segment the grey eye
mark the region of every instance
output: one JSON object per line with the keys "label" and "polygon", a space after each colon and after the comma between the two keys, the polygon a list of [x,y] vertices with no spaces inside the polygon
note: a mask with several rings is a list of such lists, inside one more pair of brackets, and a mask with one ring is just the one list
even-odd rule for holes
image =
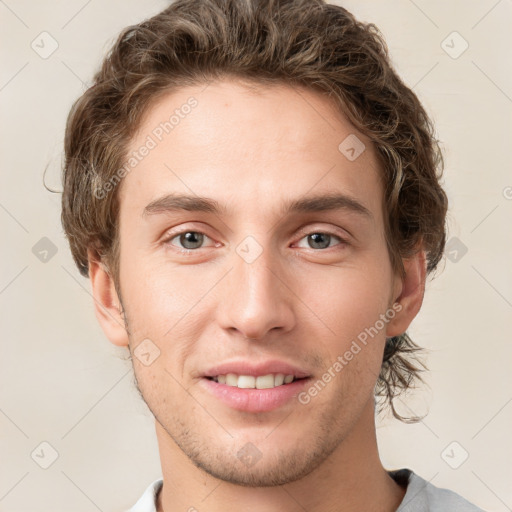
{"label": "grey eye", "polygon": [[323,249],[329,247],[331,240],[331,235],[324,233],[313,233],[307,236],[309,246],[314,249]]}
{"label": "grey eye", "polygon": [[195,249],[199,248],[202,244],[205,236],[201,233],[192,231],[188,231],[179,235],[174,238],[179,238],[179,241],[185,249]]}

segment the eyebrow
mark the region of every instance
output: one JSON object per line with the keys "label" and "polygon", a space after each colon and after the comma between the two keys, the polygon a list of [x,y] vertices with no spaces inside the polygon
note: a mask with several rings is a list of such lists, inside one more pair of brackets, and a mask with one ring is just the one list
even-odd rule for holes
{"label": "eyebrow", "polygon": [[[358,214],[369,219],[374,219],[371,211],[358,201],[352,197],[342,194],[325,194],[305,197],[292,200],[285,203],[282,207],[282,214],[303,213],[328,211],[337,210],[344,210]],[[171,193],[158,198],[150,202],[144,209],[142,213],[143,218],[152,215],[181,211],[190,211],[211,213],[217,215],[226,215],[227,211],[226,207],[222,206],[214,199],[205,197],[176,194]]]}

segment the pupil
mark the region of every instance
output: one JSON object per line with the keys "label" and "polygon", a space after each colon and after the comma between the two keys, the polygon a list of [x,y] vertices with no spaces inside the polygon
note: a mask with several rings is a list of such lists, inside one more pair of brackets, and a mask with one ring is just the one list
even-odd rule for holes
{"label": "pupil", "polygon": [[203,235],[199,233],[193,232],[187,232],[182,234],[180,238],[180,243],[187,249],[192,249],[196,248],[202,244]]}
{"label": "pupil", "polygon": [[[186,232],[180,236],[180,241],[184,247],[188,249],[192,249],[196,248],[201,245],[203,239],[203,235],[199,233],[195,232]],[[322,233],[316,233],[309,235],[310,242],[312,248],[325,248],[329,246],[330,240],[330,235]]]}
{"label": "pupil", "polygon": [[329,246],[330,240],[330,235],[322,233],[316,233],[309,235],[309,237],[313,244],[309,244],[314,248],[325,248]]}

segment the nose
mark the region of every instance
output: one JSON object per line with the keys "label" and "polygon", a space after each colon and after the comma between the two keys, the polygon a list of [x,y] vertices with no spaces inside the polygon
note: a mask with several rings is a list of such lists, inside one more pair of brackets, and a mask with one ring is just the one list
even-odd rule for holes
{"label": "nose", "polygon": [[263,340],[289,331],[295,326],[294,295],[290,281],[292,276],[290,270],[286,270],[285,261],[280,261],[278,255],[272,253],[266,246],[255,260],[245,259],[235,251],[231,259],[232,269],[223,281],[221,294],[218,306],[216,310],[217,318],[222,328],[232,333],[236,332],[243,337],[254,340]]}

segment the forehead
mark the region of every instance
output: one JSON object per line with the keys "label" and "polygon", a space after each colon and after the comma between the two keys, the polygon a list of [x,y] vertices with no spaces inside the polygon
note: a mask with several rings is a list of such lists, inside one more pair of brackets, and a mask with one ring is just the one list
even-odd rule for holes
{"label": "forehead", "polygon": [[148,109],[131,144],[127,157],[135,164],[123,180],[121,188],[121,209],[142,212],[148,203],[165,192],[176,192],[213,197],[220,200],[244,202],[245,211],[261,208],[282,196],[293,198],[310,190],[315,192],[341,190],[352,196],[370,196],[367,201],[380,201],[380,177],[373,145],[348,122],[332,101],[312,90],[284,84],[248,88],[242,83],[227,80],[210,84],[185,87],[161,97]]}

